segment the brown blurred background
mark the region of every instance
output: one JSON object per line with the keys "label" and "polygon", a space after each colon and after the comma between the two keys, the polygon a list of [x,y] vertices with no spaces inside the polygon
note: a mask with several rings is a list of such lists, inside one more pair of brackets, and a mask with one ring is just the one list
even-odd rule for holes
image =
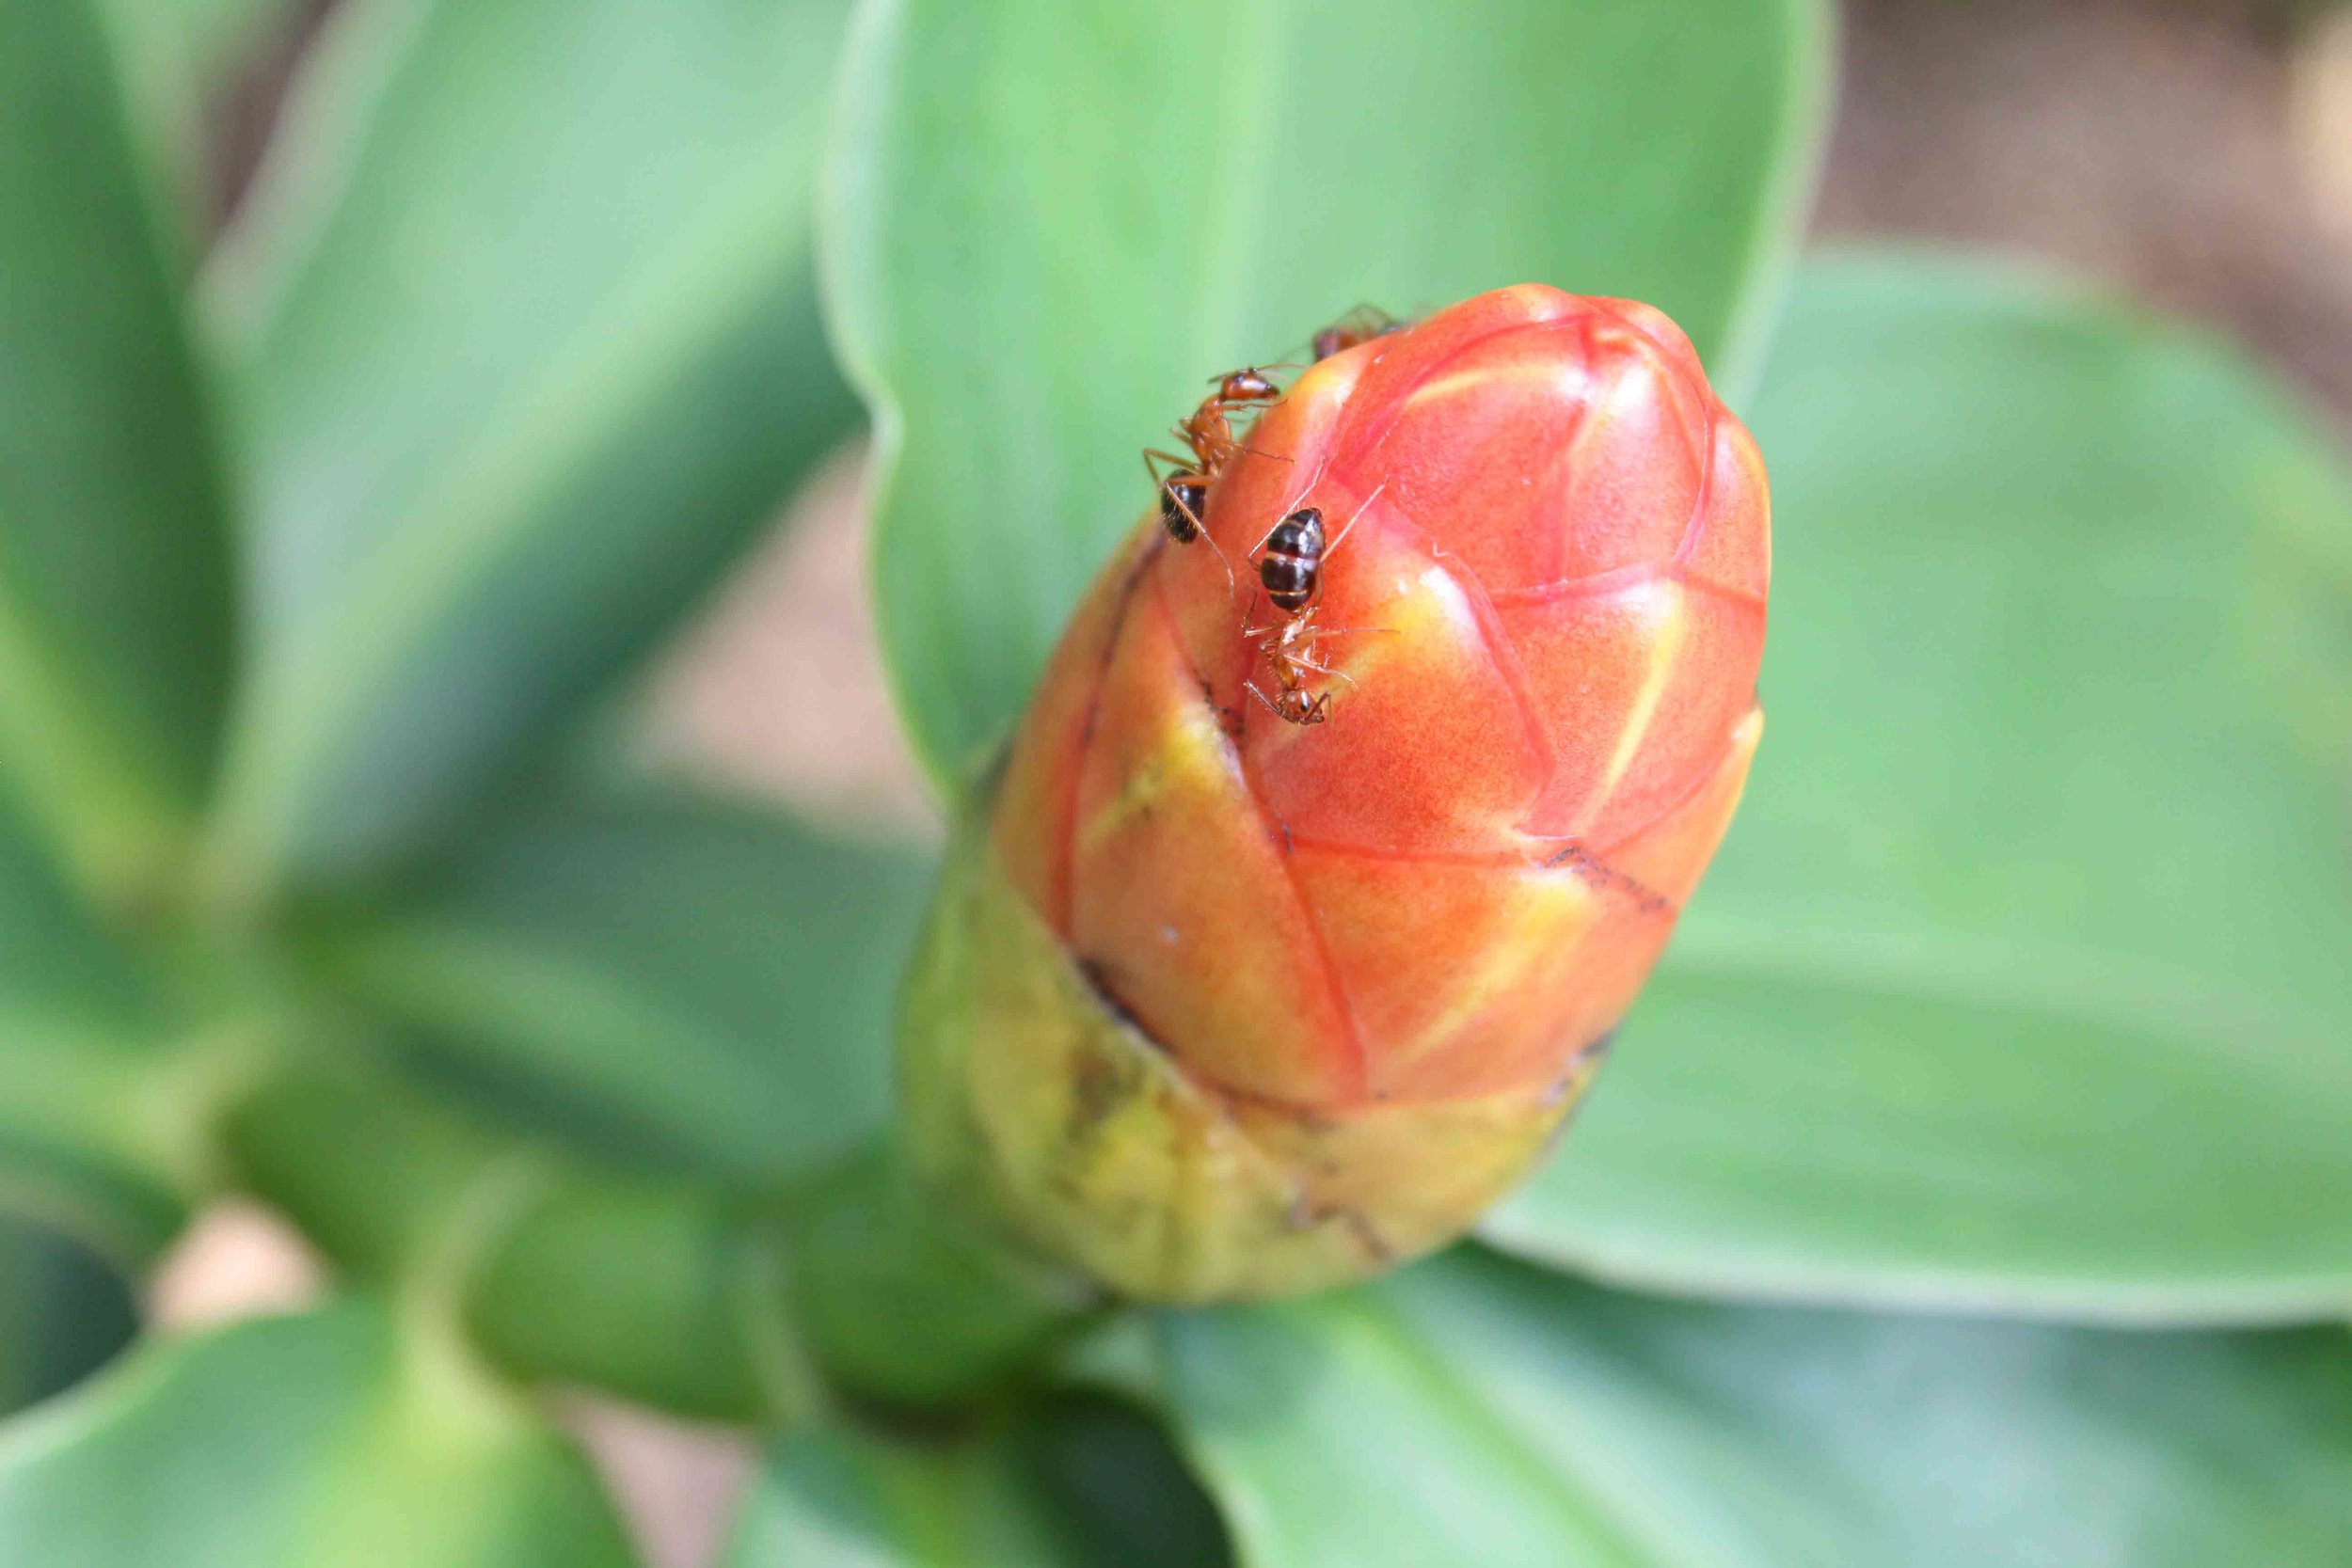
{"label": "brown blurred background", "polygon": [[2106,278],[2174,311],[2229,326],[2328,401],[2341,428],[2352,429],[2352,8],[2311,0],[1849,0],[1839,120],[1816,226],[1824,236],[1888,233],[1954,239],[2026,252]]}

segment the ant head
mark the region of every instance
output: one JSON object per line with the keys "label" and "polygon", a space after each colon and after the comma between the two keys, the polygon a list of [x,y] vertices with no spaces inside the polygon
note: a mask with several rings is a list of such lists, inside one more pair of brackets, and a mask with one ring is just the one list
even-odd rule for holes
{"label": "ant head", "polygon": [[1263,372],[1254,367],[1232,372],[1216,379],[1218,400],[1227,403],[1249,403],[1272,401],[1279,397],[1279,390]]}

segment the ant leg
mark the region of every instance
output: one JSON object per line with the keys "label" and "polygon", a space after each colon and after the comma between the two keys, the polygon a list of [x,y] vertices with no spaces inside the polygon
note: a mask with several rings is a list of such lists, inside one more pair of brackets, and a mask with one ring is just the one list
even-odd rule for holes
{"label": "ant leg", "polygon": [[1357,687],[1358,683],[1353,676],[1343,671],[1300,655],[1289,656],[1289,662],[1297,668],[1309,671],[1344,682],[1352,689]]}
{"label": "ant leg", "polygon": [[1317,639],[1345,635],[1397,635],[1397,629],[1391,627],[1330,627],[1316,626],[1313,629],[1313,636]]}
{"label": "ant leg", "polygon": [[[1174,478],[1190,471],[1190,461],[1160,449],[1143,449],[1142,457],[1155,493],[1165,493]],[[1165,465],[1170,472],[1161,472],[1161,465]]]}
{"label": "ant leg", "polygon": [[1254,590],[1248,610],[1245,615],[1241,634],[1245,641],[1262,642],[1281,633],[1289,624],[1285,621],[1276,621],[1261,625],[1254,623],[1261,594]]}
{"label": "ant leg", "polygon": [[[1143,449],[1142,456],[1155,486],[1163,484],[1168,479],[1192,470],[1193,459],[1159,449]],[[1156,465],[1165,464],[1173,473],[1164,476]]]}
{"label": "ant leg", "polygon": [[1280,708],[1260,689],[1253,681],[1245,681],[1245,689],[1262,704],[1271,713],[1279,720],[1284,717]]}
{"label": "ant leg", "polygon": [[1325,552],[1326,560],[1334,553],[1370,505],[1377,499],[1386,487],[1388,481],[1384,480],[1359,505],[1327,546]]}
{"label": "ant leg", "polygon": [[1231,560],[1207,529],[1204,520],[1193,515],[1191,509],[1179,499],[1176,504],[1193,523],[1198,531],[1199,537],[1206,541],[1218,558],[1227,580],[1229,604],[1237,593],[1237,582]]}
{"label": "ant leg", "polygon": [[1279,527],[1281,522],[1298,509],[1299,505],[1320,482],[1331,460],[1328,451],[1307,483],[1284,508],[1249,553],[1253,557],[1263,548],[1275,529]]}

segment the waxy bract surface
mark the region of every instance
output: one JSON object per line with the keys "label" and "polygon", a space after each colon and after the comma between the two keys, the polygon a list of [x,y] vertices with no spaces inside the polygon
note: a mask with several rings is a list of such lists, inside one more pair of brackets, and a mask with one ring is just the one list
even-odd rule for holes
{"label": "waxy bract surface", "polygon": [[[1180,546],[1146,521],[1095,584],[1051,663],[1001,774],[989,830],[994,865],[1120,1028],[1172,1062],[1184,1086],[1289,1175],[1294,1227],[1337,1219],[1363,1271],[1447,1239],[1534,1154],[1648,973],[1728,822],[1762,724],[1754,701],[1769,578],[1769,513],[1762,463],[1745,430],[1715,399],[1685,338],[1655,309],[1527,285],[1478,297],[1305,371],[1211,488],[1207,543]],[[1279,618],[1253,589],[1255,552],[1275,522],[1303,505],[1321,509],[1329,541],[1315,614],[1309,690],[1331,695],[1327,723],[1287,723],[1248,693],[1278,686],[1244,627]],[[978,1117],[995,1164],[1018,1138],[1091,1147],[1116,1113],[1107,1089],[1057,1107],[1060,1124],[1020,1129],[1016,1101],[1040,1115],[1036,1085]],[[1282,1269],[1275,1279],[1141,1278],[1058,1237],[1070,1213],[1023,1227],[1137,1293],[1196,1295],[1320,1283]],[[1479,1170],[1432,1199],[1434,1171]],[[1130,1183],[1120,1205],[1129,1227],[1149,1197]],[[1119,1136],[1162,1136],[1168,1126],[1146,1117]],[[1092,1166],[1133,1165],[1096,1148]],[[991,1053],[982,1022],[970,1061]]]}

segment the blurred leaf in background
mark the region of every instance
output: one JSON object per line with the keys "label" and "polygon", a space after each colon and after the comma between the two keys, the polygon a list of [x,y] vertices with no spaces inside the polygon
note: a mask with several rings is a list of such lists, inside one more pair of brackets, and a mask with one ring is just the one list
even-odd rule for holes
{"label": "blurred leaf in background", "polygon": [[0,391],[0,786],[24,802],[35,830],[87,891],[116,904],[152,898],[194,816],[211,769],[235,653],[228,527],[201,392],[102,27],[81,0],[0,0],[0,361],[8,371]]}
{"label": "blurred leaf in background", "polygon": [[[296,16],[295,0],[97,0],[96,11],[107,26],[135,135],[159,197],[170,217],[187,216],[191,225],[212,206],[212,123],[230,85]],[[181,242],[174,227],[174,256],[186,270],[195,264],[194,246]]]}
{"label": "blurred leaf in background", "polygon": [[92,1251],[56,1231],[0,1213],[0,1418],[61,1393],[106,1362],[127,1343],[137,1329],[137,1315],[123,1276]]}
{"label": "blurred leaf in background", "polygon": [[1070,1568],[1211,1568],[1232,1561],[1221,1523],[1205,1498],[1186,1481],[1164,1433],[1144,1417],[1105,1400],[1061,1401],[949,1438],[910,1439],[844,1430],[809,1432],[774,1444],[746,1504],[722,1568],[873,1568],[940,1561]]}
{"label": "blurred leaf in background", "polygon": [[199,1092],[202,1083],[181,1069],[176,1028],[155,978],[79,908],[33,843],[0,805],[0,1195],[11,1207],[56,1223],[127,1267],[148,1262],[176,1231],[202,1178],[197,1141],[179,1132],[186,1097]]}
{"label": "blurred leaf in background", "polygon": [[889,1003],[930,890],[930,871],[916,856],[823,838],[771,808],[656,790],[616,798],[569,797],[524,810],[459,863],[374,911],[320,931],[312,948],[323,971],[414,1037],[425,1056],[517,1124],[563,1132],[582,1148],[628,1164],[756,1185],[804,1175],[882,1129],[890,1103]]}
{"label": "blurred leaf in background", "polygon": [[257,1321],[190,1341],[153,1345],[81,1392],[0,1433],[0,1560],[29,1565],[103,1564],[107,1568],[510,1568],[522,1563],[625,1568],[636,1560],[583,1461],[493,1392],[428,1359],[430,1346],[396,1340],[391,1317],[376,1307],[352,1302],[304,1317]]}
{"label": "blurred leaf in background", "polygon": [[525,764],[660,637],[775,515],[791,484],[853,423],[854,409],[821,344],[810,266],[810,187],[846,0],[684,7],[650,0],[542,0],[485,7],[451,0],[351,0],[305,67],[242,221],[207,267],[201,303],[234,393],[235,430],[254,515],[246,549],[255,617],[252,665],[228,755],[211,869],[229,895],[256,895],[284,879],[343,876],[414,853],[454,814]]}
{"label": "blurred leaf in background", "polygon": [[1677,1304],[1601,1291],[1467,1248],[1373,1286],[1296,1304],[1166,1317],[1161,1323],[1172,1418],[1182,1444],[1223,1506],[1252,1568],[1417,1568],[1425,1562],[1763,1565],[1795,1563],[2191,1568],[2219,1562],[2328,1564],[2352,1538],[2352,1338],[2334,1327],[2269,1335],[2153,1335],[1947,1320]]}

